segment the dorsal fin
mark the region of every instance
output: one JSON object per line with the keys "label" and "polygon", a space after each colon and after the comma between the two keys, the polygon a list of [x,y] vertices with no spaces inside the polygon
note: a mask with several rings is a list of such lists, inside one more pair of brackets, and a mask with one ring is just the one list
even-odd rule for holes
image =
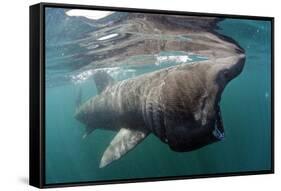
{"label": "dorsal fin", "polygon": [[114,83],[114,79],[108,74],[106,73],[108,72],[102,71],[96,71],[94,75],[93,76],[96,86],[98,93],[102,92],[106,87],[113,84]]}
{"label": "dorsal fin", "polygon": [[98,167],[102,168],[106,166],[112,162],[120,158],[124,155],[129,151],[131,150],[144,139],[145,139],[148,134],[148,132],[135,130],[125,129],[127,128],[121,128],[120,130],[113,139],[110,144],[105,151],[100,162],[100,166]]}

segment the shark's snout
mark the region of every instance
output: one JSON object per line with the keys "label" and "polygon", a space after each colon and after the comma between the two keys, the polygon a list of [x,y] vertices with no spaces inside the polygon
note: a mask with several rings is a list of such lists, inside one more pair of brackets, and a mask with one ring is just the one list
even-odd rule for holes
{"label": "shark's snout", "polygon": [[236,61],[230,66],[225,69],[224,69],[221,71],[223,75],[223,76],[226,80],[226,82],[229,82],[230,81],[239,75],[242,71],[244,67],[245,61],[245,55],[243,54],[239,54],[241,55],[237,56]]}
{"label": "shark's snout", "polygon": [[237,63],[233,65],[230,69],[231,74],[232,73],[230,77],[232,78],[230,79],[228,80],[231,80],[239,75],[242,71],[244,67],[245,61],[246,57],[245,59],[245,54],[240,54],[238,59]]}

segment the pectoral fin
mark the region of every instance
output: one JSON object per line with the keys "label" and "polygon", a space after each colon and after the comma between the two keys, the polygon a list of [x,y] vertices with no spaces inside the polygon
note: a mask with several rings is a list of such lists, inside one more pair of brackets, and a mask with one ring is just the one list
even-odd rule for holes
{"label": "pectoral fin", "polygon": [[123,128],[117,133],[117,134],[111,142],[110,144],[105,151],[102,158],[100,162],[100,166],[98,167],[102,168],[106,166],[112,162],[120,158],[125,154],[132,149],[145,138],[148,134],[147,132],[139,131],[135,130],[131,130]]}

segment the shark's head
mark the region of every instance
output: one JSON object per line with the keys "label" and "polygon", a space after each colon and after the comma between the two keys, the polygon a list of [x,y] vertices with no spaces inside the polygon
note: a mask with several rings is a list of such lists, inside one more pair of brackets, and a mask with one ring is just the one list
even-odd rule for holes
{"label": "shark's head", "polygon": [[164,98],[168,101],[164,104],[167,105],[165,123],[165,132],[157,135],[159,137],[169,145],[173,150],[181,152],[194,150],[209,144],[224,139],[224,130],[220,108],[220,102],[223,92],[223,91],[229,82],[238,76],[243,70],[245,60],[245,56],[242,52],[237,55],[214,60],[209,60],[205,62],[197,63],[191,66],[181,70],[182,72],[175,73],[171,79],[177,82],[173,85],[168,83],[165,93]]}

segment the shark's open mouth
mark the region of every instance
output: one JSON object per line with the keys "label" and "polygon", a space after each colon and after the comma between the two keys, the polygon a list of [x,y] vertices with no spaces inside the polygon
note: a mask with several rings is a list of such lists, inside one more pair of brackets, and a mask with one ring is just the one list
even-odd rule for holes
{"label": "shark's open mouth", "polygon": [[224,131],[223,122],[222,120],[220,107],[219,104],[216,108],[216,113],[215,128],[213,131],[213,135],[219,140],[222,140],[224,137]]}

